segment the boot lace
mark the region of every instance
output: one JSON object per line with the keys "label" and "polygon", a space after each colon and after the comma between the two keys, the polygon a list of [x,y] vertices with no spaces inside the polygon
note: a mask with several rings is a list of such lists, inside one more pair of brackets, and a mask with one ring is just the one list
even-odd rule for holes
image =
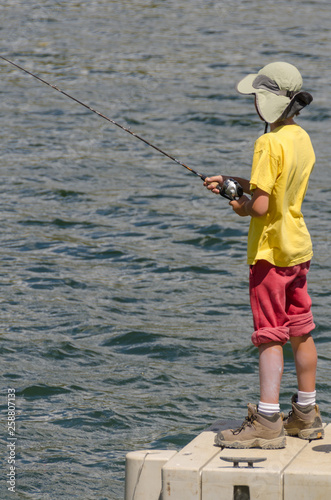
{"label": "boot lace", "polygon": [[241,432],[247,427],[251,427],[253,426],[253,422],[257,419],[257,415],[251,415],[253,416],[249,416],[245,417],[245,420],[240,427],[232,431],[233,435],[237,435]]}
{"label": "boot lace", "polygon": [[284,423],[288,422],[290,418],[292,418],[293,413],[294,413],[292,409],[285,418],[285,416],[286,415],[282,414],[281,415]]}

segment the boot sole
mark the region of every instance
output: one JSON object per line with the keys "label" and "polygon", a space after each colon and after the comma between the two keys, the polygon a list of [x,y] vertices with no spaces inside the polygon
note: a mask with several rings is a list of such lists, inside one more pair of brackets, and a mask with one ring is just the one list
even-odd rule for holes
{"label": "boot sole", "polygon": [[274,439],[266,439],[256,438],[251,440],[243,441],[224,441],[215,439],[215,444],[221,447],[225,448],[246,449],[250,448],[271,449],[276,449],[285,448],[286,444],[286,437],[282,436]]}
{"label": "boot sole", "polygon": [[324,437],[324,430],[321,426],[320,428],[310,429],[288,429],[290,430],[285,429],[285,431],[286,435],[294,437],[298,437],[302,439],[308,440],[323,439]]}

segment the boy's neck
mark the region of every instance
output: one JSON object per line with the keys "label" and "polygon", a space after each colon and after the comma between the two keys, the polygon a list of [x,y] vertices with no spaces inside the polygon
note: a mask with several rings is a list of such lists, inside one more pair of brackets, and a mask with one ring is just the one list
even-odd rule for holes
{"label": "boy's neck", "polygon": [[290,125],[295,124],[295,123],[292,117],[284,120],[275,122],[270,124],[270,131],[272,131],[277,128],[281,126],[288,125]]}

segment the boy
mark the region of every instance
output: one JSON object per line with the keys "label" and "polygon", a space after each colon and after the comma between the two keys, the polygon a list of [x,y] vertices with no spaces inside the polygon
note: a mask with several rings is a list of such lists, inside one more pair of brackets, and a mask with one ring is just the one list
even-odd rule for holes
{"label": "boy", "polygon": [[[311,332],[314,328],[310,297],[307,292],[306,278],[313,252],[310,236],[303,219],[301,207],[308,185],[308,181],[315,162],[315,156],[308,134],[294,122],[293,117],[312,101],[312,95],[301,90],[302,80],[300,73],[293,65],[283,62],[276,62],[267,65],[256,74],[250,74],[237,84],[237,91],[242,94],[254,94],[257,113],[266,124],[265,133],[255,143],[250,181],[234,177],[243,187],[244,193],[251,194],[251,198],[244,195],[238,200],[229,203],[238,216],[251,216],[247,252],[250,269],[250,297],[254,326],[252,341],[259,351],[260,400],[258,406],[248,404],[248,417],[239,429],[222,431],[215,437],[215,443],[221,447],[238,448],[283,448],[286,443],[285,434],[307,439],[323,438],[324,432],[320,414],[316,401],[315,383],[317,360],[317,354]],[[294,355],[299,392],[292,397],[292,411],[284,421],[280,412],[279,394],[283,368],[283,345],[290,340]],[[219,188],[229,176],[217,176],[206,179],[204,185],[218,195]],[[268,123],[271,130],[267,134]]]}

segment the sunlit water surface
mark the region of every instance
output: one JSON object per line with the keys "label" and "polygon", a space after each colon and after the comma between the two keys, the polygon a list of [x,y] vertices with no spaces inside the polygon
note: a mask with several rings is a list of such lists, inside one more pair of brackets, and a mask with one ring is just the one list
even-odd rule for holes
{"label": "sunlit water surface", "polygon": [[[238,218],[223,199],[205,192],[200,179],[103,119],[0,60],[1,174],[1,382],[2,388],[1,413],[6,421],[8,388],[16,391],[16,499],[123,499],[125,454],[137,449],[179,449],[216,419],[241,419],[246,413],[246,403],[258,401],[258,357],[249,339],[253,330],[248,297],[248,270],[246,262],[247,218]],[[249,177],[253,142],[264,130],[255,113],[252,99],[236,95],[235,83],[247,73],[255,71],[270,61],[285,60],[296,65],[303,74],[305,88],[313,94],[314,101],[298,120],[312,137],[317,160],[303,209],[313,240],[315,253],[309,278],[316,328],[315,335],[319,358],[317,385],[318,401],[325,421],[331,413],[330,280],[330,109],[329,84],[331,77],[330,4],[326,1],[263,2],[238,0],[230,2],[203,1],[44,1],[39,3],[2,1],[1,53],[137,133],[195,169],[206,174],[229,173]],[[284,412],[290,409],[290,397],[296,389],[295,368],[290,349],[286,346],[281,402]],[[1,499],[15,498],[6,485],[8,432],[6,424],[3,430]]]}

